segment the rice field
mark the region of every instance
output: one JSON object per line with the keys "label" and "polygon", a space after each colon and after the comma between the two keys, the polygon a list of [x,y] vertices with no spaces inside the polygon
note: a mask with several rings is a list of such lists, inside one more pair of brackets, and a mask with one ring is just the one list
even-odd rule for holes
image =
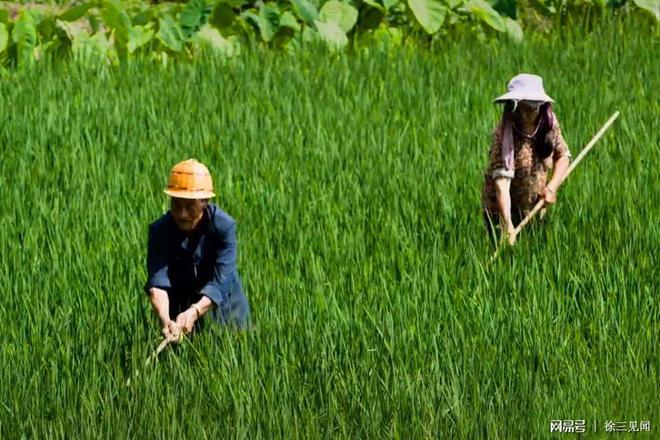
{"label": "rice field", "polygon": [[[5,74],[0,84],[0,324],[0,438],[549,438],[552,419],[584,419],[590,437],[605,436],[605,422],[651,421],[651,431],[634,438],[657,438],[660,429],[658,259],[660,244],[660,137],[659,116],[660,60],[656,27],[630,18],[606,21],[591,31],[564,31],[517,46],[503,41],[441,41],[430,50],[412,48],[333,55],[321,52],[292,55],[254,50],[228,62],[213,60],[161,68],[137,61],[120,69],[41,64],[33,71]],[[160,341],[159,327],[144,293],[147,225],[169,208],[163,190],[171,165],[191,156],[207,164],[215,180],[218,204],[238,220],[239,266],[255,325],[251,333],[227,333],[212,327],[176,349],[168,349],[147,368],[143,362]],[[614,111],[621,110],[620,118],[560,190],[559,201],[542,224],[523,231],[516,247],[488,265],[491,249],[481,217],[480,196],[491,131],[500,115],[491,99],[503,92],[510,77],[523,71],[542,75],[574,157]]]}

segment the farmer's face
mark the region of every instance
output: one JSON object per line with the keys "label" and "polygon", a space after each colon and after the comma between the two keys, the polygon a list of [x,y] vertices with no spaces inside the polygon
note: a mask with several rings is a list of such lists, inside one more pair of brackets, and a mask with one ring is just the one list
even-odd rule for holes
{"label": "farmer's face", "polygon": [[518,102],[517,107],[517,111],[526,116],[536,116],[538,113],[540,108],[543,103],[542,101],[537,101],[523,100]]}
{"label": "farmer's face", "polygon": [[184,231],[192,231],[197,225],[202,218],[206,203],[202,200],[174,198],[171,199],[171,213],[178,228]]}

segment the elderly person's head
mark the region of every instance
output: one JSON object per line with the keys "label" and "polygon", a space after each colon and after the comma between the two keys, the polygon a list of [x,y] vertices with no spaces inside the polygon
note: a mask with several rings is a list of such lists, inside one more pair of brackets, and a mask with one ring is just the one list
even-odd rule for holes
{"label": "elderly person's head", "polygon": [[202,218],[209,199],[214,196],[211,176],[207,168],[199,162],[193,159],[189,159],[175,165],[170,172],[168,187],[163,191],[171,197],[171,214],[177,227],[183,231],[189,232],[193,230]]}
{"label": "elderly person's head", "polygon": [[512,167],[513,153],[513,130],[535,139],[535,147],[540,157],[547,157],[552,151],[551,143],[546,139],[547,135],[557,122],[552,107],[553,99],[545,93],[542,77],[535,75],[523,73],[514,77],[508,82],[507,93],[494,99],[493,102],[504,104],[503,108],[502,121],[504,128],[504,140],[503,150],[508,165]]}
{"label": "elderly person's head", "polygon": [[542,78],[536,75],[522,73],[512,78],[508,84],[506,93],[494,99],[494,102],[505,104],[505,111],[509,111],[519,117],[526,119],[537,116],[542,108],[549,106],[554,100],[545,93]]}

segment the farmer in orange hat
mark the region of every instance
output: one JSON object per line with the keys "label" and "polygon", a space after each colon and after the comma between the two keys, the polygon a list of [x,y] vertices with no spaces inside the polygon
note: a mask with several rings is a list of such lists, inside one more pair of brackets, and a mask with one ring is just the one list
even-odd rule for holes
{"label": "farmer in orange hat", "polygon": [[[501,121],[494,130],[490,151],[490,158],[485,177],[482,200],[487,225],[492,238],[498,236],[497,225],[512,246],[516,239],[515,228],[540,199],[547,205],[556,203],[557,190],[569,166],[570,158],[570,151],[562,135],[559,123],[552,109],[553,100],[545,93],[541,77],[529,74],[519,74],[509,81],[507,93],[495,99],[494,102],[503,104],[503,112]],[[554,168],[552,176],[548,182],[547,173]]]}
{"label": "farmer in orange hat", "polygon": [[207,168],[196,160],[190,159],[177,164],[172,168],[165,193],[171,197],[171,210],[149,226],[147,258],[148,277],[145,288],[155,312],[160,319],[163,336],[177,341],[181,333],[191,333],[202,316],[209,313],[216,322],[242,328],[247,327],[249,316],[249,304],[244,294],[236,265],[237,247],[235,220],[208,200],[214,196],[211,176]]}

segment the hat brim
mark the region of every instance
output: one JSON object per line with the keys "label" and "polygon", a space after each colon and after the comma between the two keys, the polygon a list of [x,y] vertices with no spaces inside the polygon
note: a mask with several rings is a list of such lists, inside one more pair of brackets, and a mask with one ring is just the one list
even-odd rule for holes
{"label": "hat brim", "polygon": [[185,199],[208,199],[213,197],[216,195],[211,191],[191,191],[173,190],[165,189],[164,192],[171,197]]}
{"label": "hat brim", "polygon": [[544,93],[540,94],[531,94],[525,93],[509,92],[494,99],[493,102],[496,103],[501,103],[509,101],[519,101],[523,100],[536,101],[548,102],[552,103],[555,102],[551,97]]}

